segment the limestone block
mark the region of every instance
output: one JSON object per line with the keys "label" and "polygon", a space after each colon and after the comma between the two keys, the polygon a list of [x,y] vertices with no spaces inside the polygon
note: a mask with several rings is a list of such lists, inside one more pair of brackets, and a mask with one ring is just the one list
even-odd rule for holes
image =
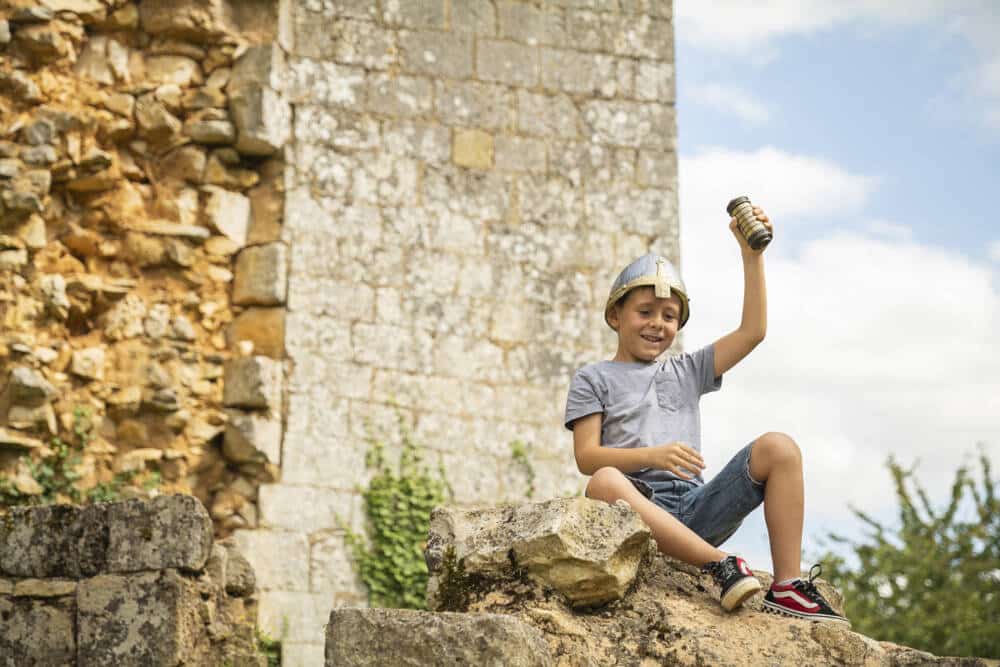
{"label": "limestone block", "polygon": [[270,88],[276,91],[281,91],[286,84],[287,68],[284,52],[277,44],[273,43],[249,47],[244,54],[234,64],[226,89],[229,96],[244,88],[262,86]]}
{"label": "limestone block", "polygon": [[39,372],[24,366],[16,366],[10,373],[7,388],[10,400],[15,404],[28,405],[38,405],[51,399],[56,393],[55,389]]}
{"label": "limestone block", "polygon": [[448,125],[497,130],[510,129],[516,127],[516,99],[513,92],[504,85],[472,82],[437,81],[435,89],[436,111],[442,122]]}
{"label": "limestone block", "polygon": [[144,95],[137,100],[135,107],[135,115],[140,137],[154,143],[161,144],[166,143],[181,132],[183,128],[181,121],[168,111],[164,105],[157,101],[153,95]]}
{"label": "limestone block", "polygon": [[212,523],[207,511],[195,497],[181,495],[166,495],[147,500],[134,499],[107,505],[108,544],[106,568],[108,572],[122,573],[169,568],[200,570],[205,564],[210,554],[213,540]]}
{"label": "limestone block", "polygon": [[[438,77],[457,79],[467,78],[472,75],[472,52],[473,41],[471,35],[460,33],[445,33],[434,31],[403,31],[400,36],[401,59],[404,71]],[[479,48],[482,48],[483,41],[479,41]]]}
{"label": "limestone block", "polygon": [[225,589],[228,594],[243,597],[252,595],[256,587],[256,576],[251,565],[244,555],[240,552],[232,538],[228,538],[219,543],[224,549],[226,553],[226,560],[224,581]]}
{"label": "limestone block", "polygon": [[78,666],[116,665],[145,665],[190,664],[195,642],[203,635],[201,613],[203,605],[195,584],[171,569],[161,572],[147,572],[125,575],[100,575],[80,582],[77,599],[78,610]]}
{"label": "limestone block", "polygon": [[553,91],[604,97],[627,96],[632,95],[635,66],[632,61],[599,54],[591,54],[568,50],[543,48],[541,52],[541,80],[544,87]]}
{"label": "limestone block", "polygon": [[384,5],[382,18],[387,24],[398,25],[413,28],[425,28],[440,29],[445,28],[446,18],[444,4],[438,0],[410,0],[404,1],[393,0]]}
{"label": "limestone block", "polygon": [[94,505],[81,507],[65,505],[51,505],[40,507],[21,507],[12,509],[7,521],[0,523],[0,573],[11,576],[26,577],[62,577],[74,579],[95,574],[105,568],[108,542],[108,528],[103,506]]}
{"label": "limestone block", "polygon": [[44,443],[39,440],[21,435],[7,428],[0,427],[0,450],[12,450],[21,453],[42,447]]}
{"label": "limestone block", "polygon": [[677,156],[675,152],[650,151],[639,151],[638,157],[637,180],[640,185],[662,188],[676,188],[678,167]]}
{"label": "limestone block", "polygon": [[549,137],[575,138],[579,135],[580,115],[572,100],[566,95],[549,96],[518,90],[518,127],[527,134]]}
{"label": "limestone block", "polygon": [[480,78],[487,81],[493,81],[514,86],[533,87],[539,82],[539,52],[537,48],[509,41],[485,40],[477,41],[477,72]]}
{"label": "limestone block", "polygon": [[363,594],[364,586],[359,577],[348,546],[342,533],[327,533],[318,535],[311,540],[311,548],[310,561],[311,565],[310,580],[311,589],[315,592],[350,593]]}
{"label": "limestone block", "polygon": [[203,82],[203,78],[200,67],[196,61],[188,57],[175,55],[160,55],[147,58],[145,62],[146,79],[151,83],[156,85],[171,84],[184,88],[199,85]]}
{"label": "limestone block", "polygon": [[197,3],[191,3],[186,0],[161,0],[139,4],[139,16],[142,29],[149,34],[163,34],[200,41],[205,41],[235,31],[233,8],[228,0],[207,0]]}
{"label": "limestone block", "polygon": [[333,63],[318,63],[303,59],[297,59],[289,63],[290,73],[285,92],[289,100],[294,103],[327,104],[333,106],[356,107],[365,97],[365,70],[359,67],[346,66]]}
{"label": "limestone block", "polygon": [[[260,529],[236,531],[231,538],[239,551],[243,554],[255,573],[258,587],[263,591],[273,591],[308,592],[309,553],[309,542],[305,533],[288,530],[270,530]],[[261,603],[261,626],[269,631],[272,636],[279,637],[282,631],[279,615],[277,628],[267,628],[264,622],[264,600],[262,596]]]}
{"label": "limestone block", "polygon": [[0,46],[10,43],[11,39],[11,35],[9,23],[7,20],[0,20]]}
{"label": "limestone block", "polygon": [[105,352],[102,347],[93,347],[80,350],[74,351],[70,367],[70,371],[74,374],[87,379],[96,380],[101,380],[104,376]]}
{"label": "limestone block", "polygon": [[676,150],[676,120],[673,106],[661,104],[620,101],[603,101],[597,100],[584,103],[582,116],[591,141],[600,143],[631,147]]}
{"label": "limestone block", "polygon": [[501,135],[496,137],[495,150],[495,159],[497,168],[502,170],[544,173],[546,169],[546,146],[543,141],[521,137]]}
{"label": "limestone block", "polygon": [[641,100],[665,103],[673,103],[675,99],[674,65],[669,62],[657,62],[639,61],[636,77],[636,96]]}
{"label": "limestone block", "polygon": [[433,87],[429,79],[406,76],[394,76],[373,73],[367,76],[367,98],[366,109],[374,113],[397,116],[409,117],[427,114],[433,107]]}
{"label": "limestone block", "polygon": [[19,429],[29,429],[40,428],[50,435],[56,435],[58,431],[54,409],[50,403],[35,407],[19,406],[15,405],[10,407],[7,417],[8,426]]}
{"label": "limestone block", "polygon": [[280,464],[282,427],[280,417],[257,413],[249,413],[237,410],[227,410],[228,417],[223,444],[223,453],[228,460],[237,463],[243,463],[263,460],[275,464]]}
{"label": "limestone block", "polygon": [[437,613],[398,609],[338,609],[331,612],[326,632],[325,665],[341,667],[381,664],[410,665],[493,665],[542,667],[554,663],[542,633],[537,629],[512,616],[497,614],[475,614]]}
{"label": "limestone block", "polygon": [[51,598],[75,595],[77,588],[77,581],[61,579],[23,579],[16,582],[12,594],[15,597]]}
{"label": "limestone block", "polygon": [[292,117],[291,106],[283,96],[271,88],[261,86],[245,86],[230,95],[229,108],[237,129],[237,137],[236,149],[243,154],[255,156],[266,156],[276,154],[291,137],[291,125]]}
{"label": "limestone block", "polygon": [[531,5],[507,0],[502,0],[496,4],[499,21],[499,33],[501,37],[526,43],[530,45],[561,43],[565,40],[565,31],[563,13],[551,7]]}
{"label": "limestone block", "polygon": [[240,305],[279,305],[285,302],[287,291],[288,254],[286,245],[279,242],[244,248],[237,257],[232,297],[233,303]]}
{"label": "limestone block", "polygon": [[573,607],[583,607],[602,604],[622,597],[636,576],[640,564],[648,549],[650,532],[639,516],[625,505],[613,505],[577,496],[518,506],[463,510],[442,507],[432,514],[426,557],[431,576],[428,586],[428,606],[432,609],[448,608],[456,586],[454,567],[461,566],[467,576],[491,579],[510,576],[513,564],[527,571],[530,578],[563,594]]}
{"label": "limestone block", "polygon": [[99,0],[40,0],[40,4],[56,13],[61,12],[70,12],[77,15],[87,23],[99,22],[104,21],[107,16],[107,10]]}
{"label": "limestone block", "polygon": [[456,130],[453,139],[453,160],[458,166],[479,169],[489,169],[493,167],[494,153],[494,143],[492,135],[480,130],[474,129],[470,130]]}
{"label": "limestone block", "polygon": [[0,618],[2,622],[0,634],[0,656],[6,665],[68,666],[76,664],[76,639],[75,635],[76,601],[74,597],[65,597],[42,599],[7,597],[0,594]]}
{"label": "limestone block", "polygon": [[233,123],[223,120],[202,120],[185,122],[184,133],[197,143],[208,145],[228,145],[236,142],[236,129]]}
{"label": "limestone block", "polygon": [[226,344],[230,349],[237,349],[242,341],[247,341],[253,344],[253,353],[274,359],[281,359],[285,357],[286,309],[280,308],[264,308],[248,308],[238,315],[226,328],[225,334]]}
{"label": "limestone block", "polygon": [[275,412],[280,411],[283,380],[282,362],[262,356],[233,358],[226,362],[224,370],[224,390],[223,401],[225,406],[252,409],[265,409]]}
{"label": "limestone block", "polygon": [[210,227],[235,242],[240,247],[245,246],[250,220],[251,210],[249,198],[241,194],[212,185],[207,185],[202,187],[202,192],[206,195],[204,209],[205,220]]}
{"label": "limestone block", "polygon": [[350,524],[356,497],[353,492],[282,483],[261,486],[259,495],[260,518],[263,525],[312,532],[340,528],[338,518]]}

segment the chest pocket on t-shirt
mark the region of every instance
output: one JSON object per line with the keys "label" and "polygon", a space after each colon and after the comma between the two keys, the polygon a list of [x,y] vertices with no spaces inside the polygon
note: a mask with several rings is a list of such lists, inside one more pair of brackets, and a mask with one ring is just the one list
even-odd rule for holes
{"label": "chest pocket on t-shirt", "polygon": [[675,412],[683,409],[690,400],[680,381],[675,375],[668,373],[659,373],[655,379],[657,399],[658,405],[664,410],[670,412]]}

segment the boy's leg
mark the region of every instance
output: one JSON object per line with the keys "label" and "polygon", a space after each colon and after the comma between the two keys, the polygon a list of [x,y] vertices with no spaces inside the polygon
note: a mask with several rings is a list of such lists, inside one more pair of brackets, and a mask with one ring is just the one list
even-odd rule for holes
{"label": "boy's leg", "polygon": [[804,496],[801,452],[793,439],[784,433],[768,432],[753,442],[750,458],[750,473],[753,479],[765,484],[764,513],[769,535],[775,582],[799,577],[804,515]]}
{"label": "boy's leg", "polygon": [[612,503],[619,499],[625,500],[640,516],[649,527],[661,552],[688,563],[699,566],[725,558],[726,554],[709,544],[665,510],[659,507],[640,493],[620,470],[610,467],[598,469],[591,478],[586,491],[588,497]]}

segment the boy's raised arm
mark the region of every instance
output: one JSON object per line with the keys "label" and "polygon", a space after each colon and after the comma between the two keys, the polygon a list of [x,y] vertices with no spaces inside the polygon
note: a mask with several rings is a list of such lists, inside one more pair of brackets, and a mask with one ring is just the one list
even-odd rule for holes
{"label": "boy's raised arm", "polygon": [[[714,342],[714,377],[719,377],[748,355],[765,338],[767,322],[767,309],[763,254],[764,249],[752,250],[739,230],[735,218],[730,221],[730,228],[740,245],[744,271],[744,297],[741,323],[737,329]],[[754,207],[754,214],[773,235],[773,226],[760,208]]]}

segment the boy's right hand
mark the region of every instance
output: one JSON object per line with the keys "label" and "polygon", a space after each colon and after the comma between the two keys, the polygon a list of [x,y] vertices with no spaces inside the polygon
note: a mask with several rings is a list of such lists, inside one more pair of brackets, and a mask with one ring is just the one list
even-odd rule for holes
{"label": "boy's right hand", "polygon": [[688,480],[692,479],[689,471],[701,472],[705,467],[704,461],[698,452],[686,444],[679,442],[671,443],[647,448],[650,456],[650,467],[666,470],[683,479]]}

